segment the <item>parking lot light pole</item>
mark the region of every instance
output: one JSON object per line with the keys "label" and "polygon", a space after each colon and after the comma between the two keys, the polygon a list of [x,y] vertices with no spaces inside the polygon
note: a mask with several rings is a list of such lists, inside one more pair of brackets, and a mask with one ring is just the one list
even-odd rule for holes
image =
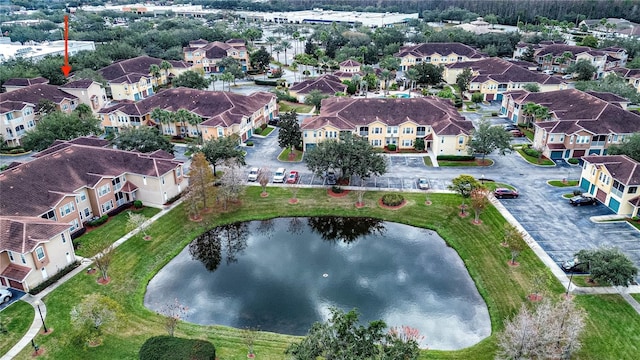
{"label": "parking lot light pole", "polygon": [[41,303],[38,299],[37,301],[36,299],[35,304],[38,310],[42,323],[43,323],[44,331],[45,334],[48,333],[48,330],[45,323],[44,318],[42,314],[40,306]]}

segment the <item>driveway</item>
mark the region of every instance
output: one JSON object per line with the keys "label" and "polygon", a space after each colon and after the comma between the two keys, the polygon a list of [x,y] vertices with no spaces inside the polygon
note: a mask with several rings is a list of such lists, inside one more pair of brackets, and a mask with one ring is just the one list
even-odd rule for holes
{"label": "driveway", "polygon": [[[26,293],[12,288],[8,288],[8,290],[12,292],[13,296],[12,297],[9,301],[0,304],[0,311],[4,310],[7,307],[11,304],[15,302],[20,300],[25,294]],[[1,302],[3,300],[1,299],[0,299]]]}

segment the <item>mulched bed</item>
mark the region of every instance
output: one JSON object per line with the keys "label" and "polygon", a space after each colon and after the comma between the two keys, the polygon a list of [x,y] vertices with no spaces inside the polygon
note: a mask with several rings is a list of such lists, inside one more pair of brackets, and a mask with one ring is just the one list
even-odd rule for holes
{"label": "mulched bed", "polygon": [[349,190],[343,190],[342,192],[338,193],[333,192],[333,191],[331,188],[327,190],[327,194],[332,197],[337,198],[339,198],[347,196],[349,192]]}
{"label": "mulched bed", "polygon": [[407,204],[407,201],[405,200],[400,204],[396,206],[390,206],[386,205],[382,202],[382,198],[378,200],[378,205],[383,208],[385,209],[392,210],[397,210],[403,207]]}
{"label": "mulched bed", "polygon": [[294,199],[292,198],[288,200],[288,203],[291,204],[298,204],[299,200],[298,199]]}

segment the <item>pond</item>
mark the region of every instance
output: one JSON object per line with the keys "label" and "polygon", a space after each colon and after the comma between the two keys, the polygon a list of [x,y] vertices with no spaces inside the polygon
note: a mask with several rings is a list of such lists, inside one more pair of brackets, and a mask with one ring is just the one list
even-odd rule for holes
{"label": "pond", "polygon": [[144,301],[145,306],[154,311],[160,311],[176,301],[189,308],[183,320],[204,325],[225,325],[238,328],[257,327],[261,330],[293,335],[305,335],[313,322],[327,320],[330,307],[337,307],[347,311],[357,307],[362,322],[383,319],[389,327],[407,325],[419,330],[426,338],[421,346],[433,349],[452,350],[471,346],[490,335],[491,327],[487,308],[459,256],[434,231],[368,218],[310,217],[306,218],[284,218],[231,224],[215,228],[199,236],[153,277],[148,286]]}

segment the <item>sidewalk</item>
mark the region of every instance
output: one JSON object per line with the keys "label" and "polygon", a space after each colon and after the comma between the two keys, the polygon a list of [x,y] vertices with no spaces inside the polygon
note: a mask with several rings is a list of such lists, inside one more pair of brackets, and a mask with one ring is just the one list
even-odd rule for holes
{"label": "sidewalk", "polygon": [[[101,255],[99,254],[90,259],[80,257],[76,256],[80,262],[80,266],[73,270],[51,285],[36,295],[27,294],[21,300],[30,304],[34,309],[34,319],[30,327],[24,336],[5,354],[0,359],[1,360],[10,360],[14,358],[26,347],[31,345],[31,340],[35,338],[38,334],[43,325],[43,323],[36,308],[36,301],[40,301],[39,307],[43,318],[46,319],[47,311],[46,306],[42,299],[54,290],[67,281],[90,266],[96,257]],[[144,226],[148,226],[180,204],[183,201],[180,199],[169,206],[163,209],[144,223]],[[137,228],[128,233],[124,236],[113,243],[113,247],[116,248],[132,237],[138,234],[140,230]]]}

